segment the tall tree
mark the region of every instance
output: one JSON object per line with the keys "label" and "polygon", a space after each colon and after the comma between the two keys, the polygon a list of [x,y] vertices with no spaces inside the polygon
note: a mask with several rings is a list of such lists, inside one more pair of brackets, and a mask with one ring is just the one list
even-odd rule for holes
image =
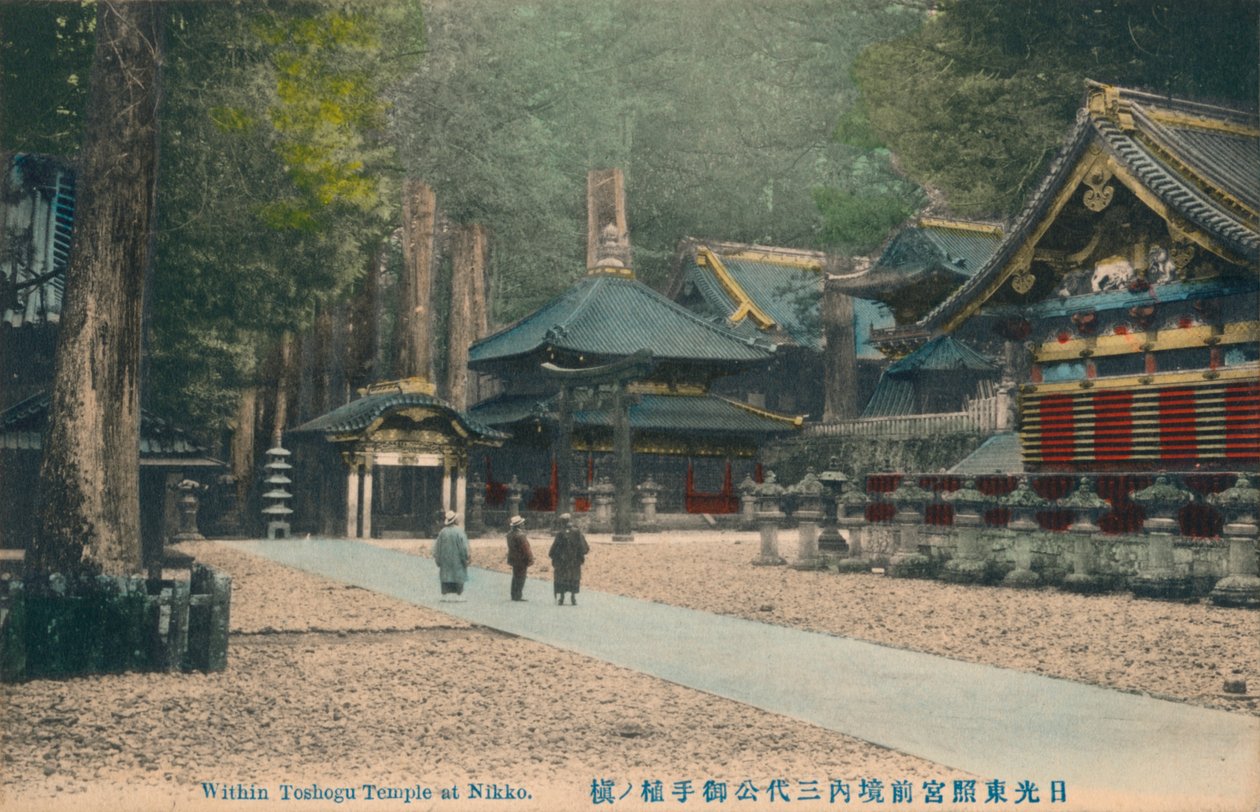
{"label": "tall tree", "polygon": [[27,554],[27,566],[36,571],[131,573],[140,570],[139,489],[140,356],[145,270],[149,264],[158,158],[158,73],[161,60],[160,6],[156,3],[103,1],[97,6],[96,37],[84,144],[81,157],[73,253],[67,273],[65,299],[60,325],[49,427],[40,474],[39,526]]}

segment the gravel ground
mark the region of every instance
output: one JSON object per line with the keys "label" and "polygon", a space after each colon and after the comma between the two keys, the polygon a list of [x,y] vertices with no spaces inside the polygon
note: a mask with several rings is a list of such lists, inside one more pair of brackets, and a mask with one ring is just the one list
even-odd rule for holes
{"label": "gravel ground", "polygon": [[[849,637],[984,664],[1010,668],[1232,711],[1260,715],[1260,612],[1216,607],[1209,602],[1177,603],[1136,599],[1127,594],[1083,596],[1048,588],[1028,591],[1004,588],[954,585],[935,581],[890,578],[874,574],[843,574],[749,565],[760,549],[757,533],[716,532],[684,534],[638,534],[634,543],[612,543],[609,536],[589,535],[594,547],[583,571],[583,587],[759,621]],[[486,539],[473,543],[473,565],[506,571],[504,540]],[[536,531],[532,542],[537,563],[530,576],[549,578],[546,554],[550,540]],[[384,541],[378,543],[427,556],[427,541]],[[1245,679],[1250,693],[1241,698],[1222,691],[1225,679]]]}
{"label": "gravel ground", "polygon": [[[252,808],[283,807],[284,786],[355,787],[355,803],[300,802],[300,808],[463,809],[590,809],[592,780],[611,780],[622,807],[687,809],[702,804],[698,795],[676,804],[673,782],[690,780],[696,793],[708,779],[727,781],[730,802],[742,809],[761,808],[769,781],[781,778],[794,801],[815,779],[824,805],[832,778],[848,780],[855,803],[861,778],[881,779],[888,799],[892,781],[952,780],[958,776],[939,766],[835,733],[530,641],[487,631],[443,614],[294,571],[206,541],[182,549],[232,574],[234,581],[229,667],[217,674],[138,674],[39,681],[2,687],[0,806],[7,810],[223,808],[223,800],[207,800],[202,782],[267,790],[269,802]],[[430,789],[435,801],[405,804],[400,800],[366,802],[364,784]],[[528,800],[482,802],[468,800],[470,781],[528,790]],[[666,804],[642,804],[642,783],[661,780]],[[761,789],[760,803],[735,802],[735,792],[746,778]],[[592,558],[592,577],[612,563],[613,550],[600,544]],[[491,564],[499,549],[493,540],[475,544],[477,562]],[[442,788],[458,787],[460,801],[437,801]],[[672,553],[670,545],[652,545],[641,552]],[[696,552],[733,546],[691,545]]]}

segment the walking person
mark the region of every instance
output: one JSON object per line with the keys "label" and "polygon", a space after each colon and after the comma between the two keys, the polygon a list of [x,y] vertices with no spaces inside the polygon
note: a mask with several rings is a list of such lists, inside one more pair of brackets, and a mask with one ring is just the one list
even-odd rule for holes
{"label": "walking person", "polygon": [[580,587],[581,569],[590,548],[581,531],[573,525],[571,513],[564,513],[560,518],[561,525],[549,550],[549,556],[552,562],[554,575],[554,590],[558,605],[563,605],[565,592],[569,592],[571,605],[576,605],[576,596]]}
{"label": "walking person", "polygon": [[523,592],[528,567],[532,565],[534,560],[531,548],[524,528],[525,522],[523,517],[517,515],[510,518],[510,527],[507,537],[507,562],[512,568],[511,593],[511,601],[524,601]]}
{"label": "walking person", "polygon": [[[439,568],[442,600],[461,602],[464,585],[467,579],[467,567],[470,559],[467,535],[457,524],[458,516],[454,511],[446,511],[444,521],[444,526],[437,536],[433,550],[434,559]],[[448,594],[456,597],[447,598]]]}

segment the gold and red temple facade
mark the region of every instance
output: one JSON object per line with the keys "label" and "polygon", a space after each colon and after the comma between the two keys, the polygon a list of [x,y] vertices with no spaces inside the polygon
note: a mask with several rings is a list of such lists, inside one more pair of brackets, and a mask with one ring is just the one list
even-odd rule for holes
{"label": "gold and red temple facade", "polygon": [[1260,367],[1250,364],[1234,369],[1130,379],[1097,380],[1088,388],[1073,384],[1033,388],[1022,395],[1022,441],[1026,466],[1033,470],[1051,471],[1104,470],[1232,470],[1255,467],[1260,461]]}

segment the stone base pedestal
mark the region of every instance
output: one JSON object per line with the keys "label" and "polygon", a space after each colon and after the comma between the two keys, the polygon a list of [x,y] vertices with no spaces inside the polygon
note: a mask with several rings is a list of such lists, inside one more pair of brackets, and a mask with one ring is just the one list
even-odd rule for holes
{"label": "stone base pedestal", "polygon": [[901,578],[928,577],[931,565],[931,561],[929,557],[920,553],[898,553],[892,559],[887,567],[886,574],[891,577]]}
{"label": "stone base pedestal", "polygon": [[1260,577],[1252,576],[1232,575],[1224,578],[1217,582],[1210,595],[1211,602],[1222,607],[1260,608]]}
{"label": "stone base pedestal", "polygon": [[1021,569],[1017,568],[1006,575],[1001,582],[1003,586],[1014,588],[1034,588],[1041,585],[1039,574],[1030,569]]}
{"label": "stone base pedestal", "polygon": [[614,542],[632,542],[634,538],[633,534],[616,534],[614,533],[610,539]]}
{"label": "stone base pedestal", "polygon": [[1181,600],[1191,597],[1193,593],[1192,583],[1189,578],[1175,576],[1170,573],[1151,572],[1138,575],[1131,579],[1128,587],[1135,597],[1160,600]]}
{"label": "stone base pedestal", "polygon": [[818,546],[820,553],[843,556],[848,554],[849,550],[849,545],[845,539],[834,526],[827,526],[820,534],[818,540]]}
{"label": "stone base pedestal", "polygon": [[946,563],[940,575],[941,580],[953,583],[978,583],[985,579],[987,571],[986,563],[980,559],[971,559],[953,558]]}
{"label": "stone base pedestal", "polygon": [[751,562],[756,566],[779,566],[787,563],[778,553],[778,530],[777,517],[773,520],[762,520],[759,524],[761,543],[760,555]]}
{"label": "stone base pedestal", "polygon": [[1061,585],[1062,590],[1080,594],[1096,594],[1106,590],[1106,583],[1104,579],[1098,576],[1084,573],[1073,573],[1066,576]]}
{"label": "stone base pedestal", "polygon": [[290,537],[290,526],[288,522],[280,521],[272,521],[267,523],[267,539],[286,539]]}

